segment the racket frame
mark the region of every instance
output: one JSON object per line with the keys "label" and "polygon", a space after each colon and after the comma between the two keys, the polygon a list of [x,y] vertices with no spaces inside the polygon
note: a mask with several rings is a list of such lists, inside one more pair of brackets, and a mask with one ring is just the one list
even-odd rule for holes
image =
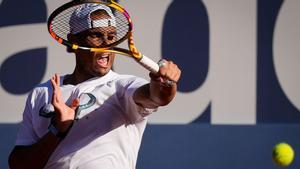
{"label": "racket frame", "polygon": [[[95,0],[85,0],[83,1],[77,0],[73,1],[71,1],[59,7],[51,13],[51,14],[48,19],[47,25],[48,27],[48,31],[53,38],[59,43],[71,48],[71,49],[76,50],[80,49],[83,50],[87,50],[91,52],[109,52],[118,54],[126,56],[133,58],[143,66],[152,72],[157,73],[159,69],[159,67],[156,62],[153,61],[149,58],[141,54],[137,49],[134,44],[133,39],[133,24],[129,14],[121,5],[116,2],[112,0],[109,2],[101,2],[99,1],[95,2]],[[108,45],[107,47],[103,48],[97,48],[80,46],[76,44],[74,44],[62,38],[56,34],[53,30],[52,22],[54,18],[67,9],[78,5],[85,4],[87,3],[91,3],[102,4],[119,11],[120,12],[127,18],[128,22],[128,31],[126,35],[121,38],[117,41]],[[128,46],[129,50],[118,47],[115,47],[126,40],[128,40]]]}

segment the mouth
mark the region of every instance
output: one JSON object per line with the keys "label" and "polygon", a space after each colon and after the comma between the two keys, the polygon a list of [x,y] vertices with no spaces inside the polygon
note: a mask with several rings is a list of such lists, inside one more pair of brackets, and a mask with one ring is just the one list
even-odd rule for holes
{"label": "mouth", "polygon": [[101,55],[100,53],[98,57],[97,55],[97,60],[96,60],[98,65],[101,67],[106,68],[108,67],[109,61],[109,53],[102,53]]}

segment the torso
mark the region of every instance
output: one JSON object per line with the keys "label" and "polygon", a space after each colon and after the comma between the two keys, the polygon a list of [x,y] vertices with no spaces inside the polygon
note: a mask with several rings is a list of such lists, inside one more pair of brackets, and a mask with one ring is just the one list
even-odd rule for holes
{"label": "torso", "polygon": [[[96,101],[91,107],[81,110],[78,119],[74,124],[67,136],[60,144],[50,158],[46,167],[55,169],[64,168],[81,168],[92,169],[96,168],[111,169],[134,169],[142,137],[146,124],[146,118],[140,116],[139,111],[144,111],[134,104],[131,96],[132,90],[146,83],[145,80],[125,75],[119,75],[111,71],[109,74],[98,79],[93,79],[82,83],[78,85],[65,85],[61,86],[63,98],[67,104],[77,97],[85,95],[83,93],[89,93],[96,97]],[[45,86],[37,89],[39,100],[35,107],[38,111],[45,103],[50,103],[52,92],[48,82]],[[48,130],[49,120],[36,114],[33,118],[34,129],[38,137],[42,137]],[[84,103],[88,103],[89,97],[85,100],[80,101]],[[35,110],[34,112],[39,112]]]}

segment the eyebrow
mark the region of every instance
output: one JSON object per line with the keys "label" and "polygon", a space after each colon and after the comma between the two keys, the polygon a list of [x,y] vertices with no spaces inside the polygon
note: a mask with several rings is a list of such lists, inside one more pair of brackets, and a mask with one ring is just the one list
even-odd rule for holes
{"label": "eyebrow", "polygon": [[111,31],[113,32],[108,32],[108,34],[112,34],[116,35],[118,33],[115,31]]}

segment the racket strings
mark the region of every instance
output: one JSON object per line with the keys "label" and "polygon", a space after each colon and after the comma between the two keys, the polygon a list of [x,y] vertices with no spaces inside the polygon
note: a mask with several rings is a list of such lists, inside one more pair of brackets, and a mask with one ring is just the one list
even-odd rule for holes
{"label": "racket strings", "polygon": [[[69,41],[68,36],[68,34],[80,34],[82,32],[78,32],[74,33],[73,29],[74,30],[85,30],[89,29],[84,23],[88,22],[77,21],[71,21],[71,18],[72,14],[79,8],[87,4],[81,4],[66,9],[58,14],[58,15],[54,17],[51,23],[52,31],[59,37],[66,41]],[[115,24],[116,36],[115,40],[111,41],[107,41],[102,47],[108,47],[113,45],[114,44],[119,44],[127,35],[130,30],[130,24],[126,16],[121,12],[115,9],[110,7],[114,16]],[[98,24],[103,25],[108,24],[106,23],[101,23],[101,19],[100,21],[99,19]],[[71,42],[71,44],[75,44],[77,43],[75,42]],[[72,26],[71,26],[71,22],[73,22]],[[72,27],[72,31],[71,28],[69,27]]]}

